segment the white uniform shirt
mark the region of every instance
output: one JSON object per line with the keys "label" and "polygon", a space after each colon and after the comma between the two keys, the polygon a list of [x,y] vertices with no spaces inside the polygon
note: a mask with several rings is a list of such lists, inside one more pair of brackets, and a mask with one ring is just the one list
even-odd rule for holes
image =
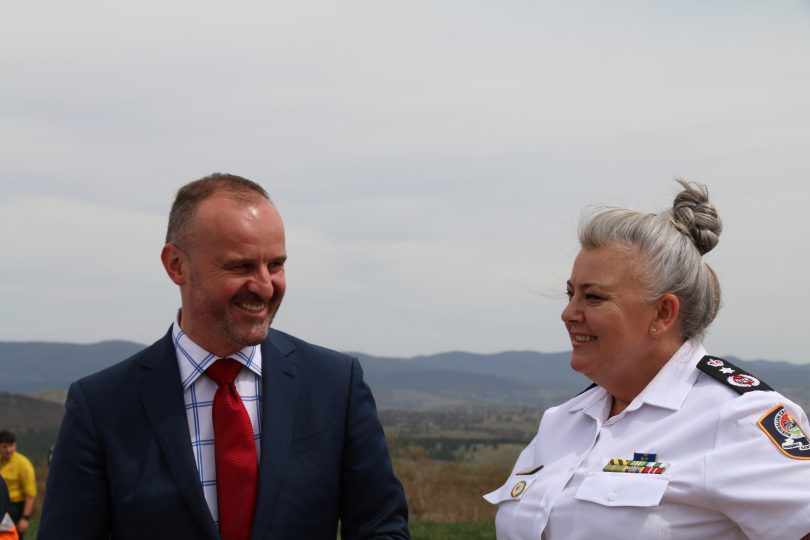
{"label": "white uniform shirt", "polygon": [[[804,429],[808,426],[806,414],[796,405],[774,391],[753,391],[741,395],[696,368],[696,364],[707,353],[699,343],[688,340],[623,412],[609,419],[612,397],[599,386],[545,412],[536,437],[520,455],[510,477],[502,487],[484,497],[499,507],[496,519],[497,540],[630,539],[718,540],[743,538],[795,540],[810,532],[810,461],[788,457],[758,425],[758,421],[781,404]],[[670,464],[662,474],[602,472],[611,458],[633,459],[635,452],[656,454],[656,461]]]}

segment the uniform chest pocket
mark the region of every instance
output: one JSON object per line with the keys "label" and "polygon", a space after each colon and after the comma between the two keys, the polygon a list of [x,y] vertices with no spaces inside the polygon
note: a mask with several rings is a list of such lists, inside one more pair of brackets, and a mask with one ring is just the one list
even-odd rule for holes
{"label": "uniform chest pocket", "polygon": [[669,483],[669,478],[661,475],[600,472],[585,478],[575,495],[575,499],[599,504],[604,506],[629,507],[651,507],[658,506]]}

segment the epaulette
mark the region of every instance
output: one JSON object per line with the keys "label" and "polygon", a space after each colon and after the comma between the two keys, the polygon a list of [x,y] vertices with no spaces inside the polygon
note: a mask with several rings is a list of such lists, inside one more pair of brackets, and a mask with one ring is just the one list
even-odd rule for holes
{"label": "epaulette", "polygon": [[697,364],[698,369],[728,386],[740,394],[744,394],[753,391],[773,391],[771,387],[756,377],[741,369],[726,360],[716,357],[706,355]]}

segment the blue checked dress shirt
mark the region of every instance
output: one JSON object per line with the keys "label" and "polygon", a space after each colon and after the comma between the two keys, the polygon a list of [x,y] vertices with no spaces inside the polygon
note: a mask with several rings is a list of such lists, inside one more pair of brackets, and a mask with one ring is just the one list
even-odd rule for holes
{"label": "blue checked dress shirt", "polygon": [[[218,527],[218,516],[217,493],[212,405],[217,386],[204,372],[214,362],[220,358],[206,351],[193,342],[182,330],[176,321],[171,329],[182,383],[185,406],[192,446],[203,492],[212,516]],[[235,382],[237,390],[245,406],[252,424],[258,458],[260,454],[261,422],[261,403],[262,399],[261,384],[261,348],[257,346],[249,346],[230,356],[248,368],[240,371]]]}

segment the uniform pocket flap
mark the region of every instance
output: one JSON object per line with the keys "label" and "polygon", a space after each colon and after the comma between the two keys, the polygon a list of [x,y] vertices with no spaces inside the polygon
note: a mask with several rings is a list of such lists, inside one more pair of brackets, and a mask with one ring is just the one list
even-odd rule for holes
{"label": "uniform pocket flap", "polygon": [[669,482],[669,478],[665,476],[648,474],[619,473],[609,473],[601,472],[586,477],[575,494],[575,499],[593,502],[605,506],[653,507],[659,504]]}

